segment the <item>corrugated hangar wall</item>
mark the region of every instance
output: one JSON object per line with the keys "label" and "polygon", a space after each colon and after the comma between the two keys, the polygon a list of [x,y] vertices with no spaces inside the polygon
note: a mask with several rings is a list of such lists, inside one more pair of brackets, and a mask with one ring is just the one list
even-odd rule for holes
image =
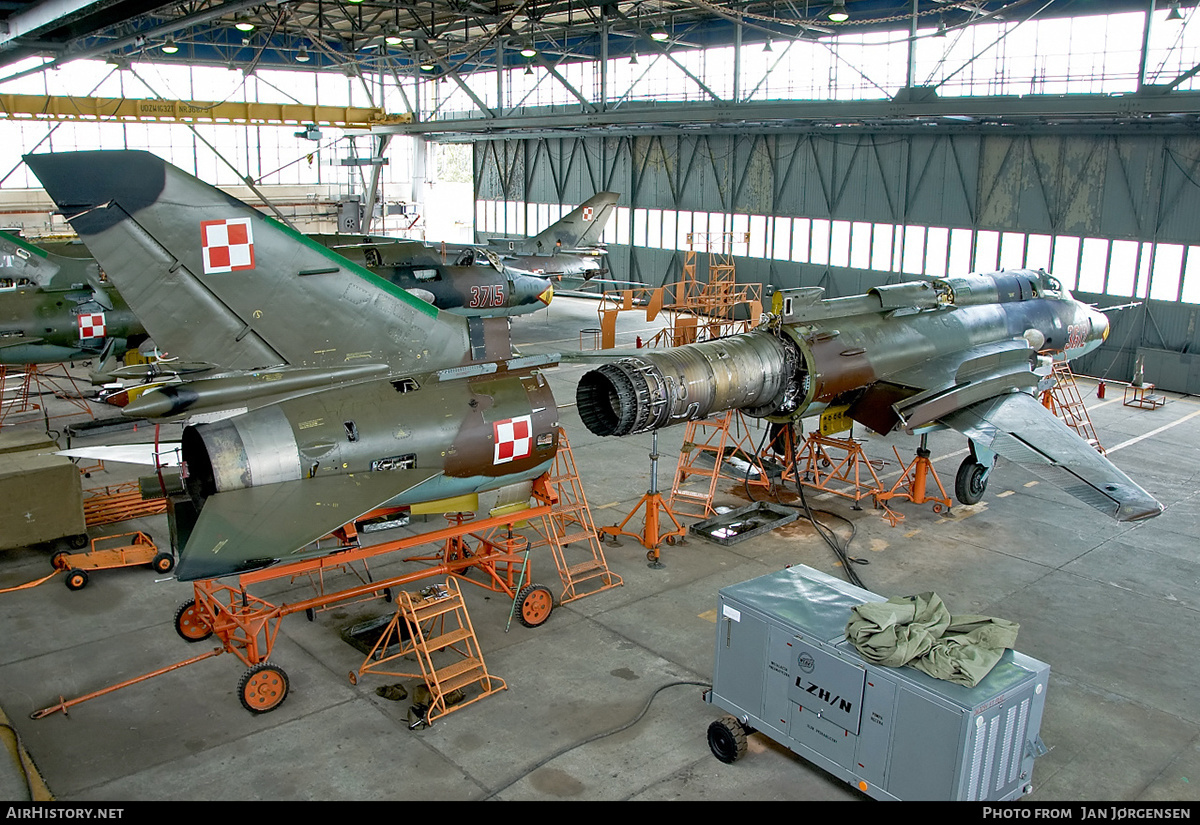
{"label": "corrugated hangar wall", "polygon": [[[996,131],[787,132],[525,139],[477,142],[474,153],[476,199],[577,204],[603,188],[621,193],[624,207],[755,214],[1192,245],[1200,245],[1200,135],[1122,130],[1092,132]],[[1142,306],[1117,312],[1109,345],[1076,365],[1081,372],[1121,380],[1130,378],[1139,348],[1187,354],[1200,350],[1196,304],[1148,300]],[[784,288],[822,284],[834,295],[855,293],[874,285],[910,278],[906,274],[738,257],[738,279]],[[610,244],[612,277],[655,285],[675,279],[680,269],[682,252]],[[1111,295],[1076,294],[1082,299],[1109,305],[1128,302]],[[1189,391],[1189,380],[1182,374],[1177,382],[1159,379],[1160,387]]]}

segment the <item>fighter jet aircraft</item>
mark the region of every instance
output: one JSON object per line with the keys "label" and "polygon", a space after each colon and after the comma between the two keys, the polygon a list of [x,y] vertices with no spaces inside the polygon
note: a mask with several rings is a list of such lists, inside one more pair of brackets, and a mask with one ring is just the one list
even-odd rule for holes
{"label": "fighter jet aircraft", "polygon": [[217,419],[186,426],[182,434],[182,474],[199,512],[175,571],[180,580],[211,578],[323,553],[312,542],[372,509],[467,496],[515,484],[526,484],[549,468],[557,450],[558,418],[555,401],[540,367],[554,360],[546,357],[513,358],[507,318],[470,318],[449,314],[147,152],[96,151],[26,156],[26,162],[161,348],[214,367],[208,375],[145,393],[124,409],[126,415]]}
{"label": "fighter jet aircraft", "polygon": [[94,358],[119,357],[129,348],[136,348],[146,337],[145,330],[113,286],[102,279],[96,262],[90,258],[68,256],[45,250],[8,233],[0,232],[0,365],[23,365],[53,363]]}
{"label": "fighter jet aircraft", "polygon": [[822,288],[783,290],[774,295],[772,322],[751,332],[658,352],[643,351],[585,373],[577,388],[578,409],[586,426],[596,435],[621,435],[647,431],[736,408],[780,424],[845,404],[847,416],[881,434],[942,425],[967,435],[971,448],[956,477],[956,497],[966,505],[980,501],[998,455],[1022,465],[1120,522],[1157,516],[1164,507],[1034,398],[1039,351],[1067,361],[1097,348],[1106,338],[1110,328],[1106,315],[1078,301],[1052,276],[1042,271],[1012,270],[882,286],[861,295],[824,300]]}
{"label": "fighter jet aircraft", "polygon": [[368,236],[314,235],[314,239],[346,258],[441,309],[465,316],[504,316],[528,313],[549,305],[554,292],[552,279],[544,273],[525,271],[501,259],[489,250],[461,249],[451,256],[417,241]]}
{"label": "fighter jet aircraft", "polygon": [[533,238],[489,238],[486,245],[438,244],[369,235],[316,235],[312,238],[440,308],[463,315],[514,315],[537,310],[549,303],[553,294],[553,280],[567,277],[587,280],[608,272],[601,260],[606,251],[598,243],[620,195],[601,191]]}

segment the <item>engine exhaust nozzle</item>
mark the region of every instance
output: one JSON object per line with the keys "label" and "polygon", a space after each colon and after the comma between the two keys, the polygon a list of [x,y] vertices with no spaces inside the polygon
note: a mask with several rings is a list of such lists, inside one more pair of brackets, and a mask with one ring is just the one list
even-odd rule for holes
{"label": "engine exhaust nozzle", "polygon": [[594,435],[619,436],[640,433],[738,408],[755,417],[790,415],[803,400],[802,359],[794,344],[765,331],[751,333],[655,352],[647,352],[608,363],[584,374],[577,387],[577,405],[584,424]]}

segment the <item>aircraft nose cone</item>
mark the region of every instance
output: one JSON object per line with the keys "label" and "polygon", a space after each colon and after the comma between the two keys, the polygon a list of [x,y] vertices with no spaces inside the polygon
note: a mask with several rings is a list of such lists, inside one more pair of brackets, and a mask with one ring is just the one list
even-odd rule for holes
{"label": "aircraft nose cone", "polygon": [[537,302],[548,305],[553,295],[552,285],[548,279],[526,275],[518,277],[514,285],[517,299],[516,306],[523,306]]}

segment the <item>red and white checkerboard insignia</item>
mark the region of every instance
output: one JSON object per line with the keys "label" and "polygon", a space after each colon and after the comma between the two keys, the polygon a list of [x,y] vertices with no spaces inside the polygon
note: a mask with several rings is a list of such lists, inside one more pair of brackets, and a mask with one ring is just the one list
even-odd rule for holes
{"label": "red and white checkerboard insignia", "polygon": [[529,415],[494,422],[494,464],[503,464],[531,456],[533,442],[531,417]]}
{"label": "red and white checkerboard insignia", "polygon": [[224,273],[239,270],[253,269],[255,265],[252,233],[250,218],[234,218],[201,222],[203,270],[205,274]]}
{"label": "red and white checkerboard insignia", "polygon": [[86,340],[106,337],[106,332],[105,317],[103,313],[83,313],[78,316],[79,340]]}
{"label": "red and white checkerboard insignia", "polygon": [[586,222],[593,220],[593,208],[589,206],[583,209],[582,214],[582,219]]}

